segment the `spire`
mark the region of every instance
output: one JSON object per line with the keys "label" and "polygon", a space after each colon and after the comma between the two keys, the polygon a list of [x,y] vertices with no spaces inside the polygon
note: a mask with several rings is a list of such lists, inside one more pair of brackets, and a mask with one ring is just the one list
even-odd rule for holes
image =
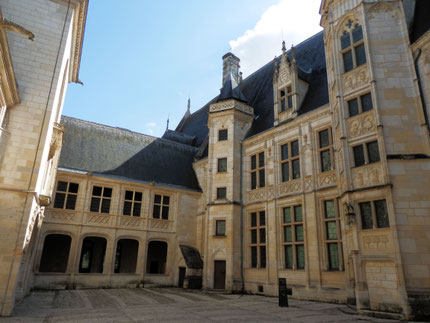
{"label": "spire", "polygon": [[296,62],[295,55],[295,48],[293,44],[292,44],[291,48],[291,52],[292,62],[294,63]]}
{"label": "spire", "polygon": [[186,113],[189,114],[190,112],[190,98],[188,98],[187,109]]}
{"label": "spire", "polygon": [[169,129],[169,119],[170,115],[169,113],[167,120],[166,131],[170,130]]}
{"label": "spire", "polygon": [[228,99],[236,99],[241,101],[246,102],[246,99],[241,90],[239,85],[241,81],[242,75],[239,70],[240,66],[239,65],[240,59],[231,53],[227,53],[227,54],[223,56],[223,85],[221,89],[217,102]]}
{"label": "spire", "polygon": [[286,52],[285,40],[284,42],[283,40],[282,45],[282,51],[284,55]]}

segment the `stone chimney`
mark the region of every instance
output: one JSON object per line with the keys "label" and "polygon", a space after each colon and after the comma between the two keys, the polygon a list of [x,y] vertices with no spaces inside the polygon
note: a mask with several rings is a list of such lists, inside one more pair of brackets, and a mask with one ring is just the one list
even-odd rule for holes
{"label": "stone chimney", "polygon": [[229,52],[222,57],[223,61],[223,76],[222,85],[224,85],[230,73],[236,84],[237,84],[241,83],[240,82],[241,77],[239,72],[240,64],[239,66],[240,59],[230,52]]}

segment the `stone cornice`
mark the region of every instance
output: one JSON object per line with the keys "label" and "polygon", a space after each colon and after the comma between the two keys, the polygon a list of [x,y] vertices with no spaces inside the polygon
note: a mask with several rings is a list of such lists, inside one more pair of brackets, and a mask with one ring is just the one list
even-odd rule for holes
{"label": "stone cornice", "polygon": [[215,103],[210,105],[210,109],[209,111],[210,113],[228,110],[235,109],[250,115],[253,115],[253,108],[242,102],[238,101],[234,99],[230,99],[230,100],[223,101]]}
{"label": "stone cornice", "polygon": [[88,0],[82,0],[75,8],[75,18],[73,23],[72,38],[72,47],[70,71],[70,82],[82,83],[79,79],[79,73],[83,42],[86,22],[87,13],[88,9]]}

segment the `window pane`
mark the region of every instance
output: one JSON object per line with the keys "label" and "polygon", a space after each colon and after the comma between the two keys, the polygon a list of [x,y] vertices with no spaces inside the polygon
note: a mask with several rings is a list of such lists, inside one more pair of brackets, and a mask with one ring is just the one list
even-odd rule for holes
{"label": "window pane", "polygon": [[354,42],[355,43],[362,39],[363,39],[363,35],[362,28],[361,26],[356,26],[352,32],[353,43]]}
{"label": "window pane", "polygon": [[161,195],[155,195],[154,198],[154,203],[161,204]]}
{"label": "window pane", "polygon": [[261,243],[265,243],[266,241],[266,231],[264,228],[259,230],[260,240],[259,242]]}
{"label": "window pane", "polygon": [[217,220],[216,223],[216,235],[220,235],[221,236],[225,235],[225,220]]}
{"label": "window pane", "polygon": [[299,147],[298,140],[291,142],[291,153],[292,157],[298,156],[299,154]]}
{"label": "window pane", "polygon": [[54,208],[62,208],[64,207],[65,197],[66,195],[63,193],[61,193],[57,192],[56,195],[54,204]]}
{"label": "window pane", "polygon": [[67,182],[59,181],[58,182],[57,187],[57,191],[61,191],[66,192],[67,190],[67,184],[68,184]]}
{"label": "window pane", "polygon": [[356,59],[357,65],[358,66],[362,65],[366,63],[366,58],[364,44],[362,44],[356,47],[355,48]]}
{"label": "window pane", "polygon": [[104,188],[103,195],[103,197],[111,197],[112,195],[112,189],[110,188]]}
{"label": "window pane", "polygon": [[252,230],[251,231],[251,243],[253,244],[257,243],[257,231],[258,230],[254,229]]}
{"label": "window pane", "polygon": [[379,200],[374,202],[376,215],[377,225],[380,228],[390,227],[389,221],[387,209],[386,202],[385,200]]}
{"label": "window pane", "polygon": [[331,157],[330,150],[320,151],[321,159],[321,171],[323,172],[330,171],[331,169]]}
{"label": "window pane", "polygon": [[298,159],[292,161],[292,174],[293,179],[295,179],[300,178],[300,160]]}
{"label": "window pane", "polygon": [[140,217],[141,209],[141,203],[137,202],[135,202],[133,209],[133,216]]}
{"label": "window pane", "polygon": [[359,204],[361,216],[362,225],[362,229],[369,229],[373,228],[373,223],[371,210],[371,206],[370,202],[365,202]]}
{"label": "window pane", "polygon": [[99,212],[100,198],[96,197],[92,197],[90,207],[90,211],[93,212]]}
{"label": "window pane", "polygon": [[256,268],[257,266],[257,247],[253,246],[252,248],[251,246],[251,267]]}
{"label": "window pane", "polygon": [[77,195],[71,194],[69,194],[67,198],[66,205],[66,209],[72,210],[76,209],[75,208],[76,203]]}
{"label": "window pane", "polygon": [[289,180],[289,164],[290,163],[286,162],[282,164],[282,181],[284,182]]}
{"label": "window pane", "polygon": [[168,196],[163,196],[163,204],[165,205],[169,205],[170,201],[170,197]]}
{"label": "window pane", "polygon": [[295,220],[297,222],[301,222],[302,220],[302,206],[300,205],[296,206],[294,206],[294,210]]}
{"label": "window pane", "polygon": [[365,112],[370,110],[374,108],[373,107],[372,98],[370,93],[369,93],[362,96],[361,95],[361,99],[362,111]]}
{"label": "window pane", "polygon": [[154,205],[153,210],[153,218],[158,219],[160,218],[160,206],[158,205]]}
{"label": "window pane", "polygon": [[259,187],[265,187],[265,173],[264,169],[263,169],[259,171]]}
{"label": "window pane", "polygon": [[259,167],[263,167],[264,165],[264,152],[260,152],[262,153],[259,153]]}
{"label": "window pane", "polygon": [[349,33],[344,32],[344,33],[341,37],[341,48],[342,50],[345,49],[351,45],[350,41],[350,37]]}
{"label": "window pane", "polygon": [[292,242],[292,227],[290,226],[284,226],[284,242]]}
{"label": "window pane", "polygon": [[326,232],[327,240],[337,240],[337,226],[336,221],[328,221],[330,222],[326,222]]}
{"label": "window pane", "polygon": [[369,156],[369,163],[378,162],[380,159],[379,153],[378,142],[376,141],[372,141],[374,142],[367,143],[367,148]]}
{"label": "window pane", "polygon": [[281,159],[283,160],[288,159],[289,154],[288,153],[288,144],[286,144],[281,146]]}
{"label": "window pane", "polygon": [[351,117],[356,115],[359,114],[359,110],[358,103],[357,99],[354,99],[349,101],[348,102],[349,116]]}
{"label": "window pane", "polygon": [[292,246],[290,245],[286,246],[285,247],[285,268],[290,269],[294,268],[293,267],[293,253]]}
{"label": "window pane", "polygon": [[126,201],[124,203],[123,211],[123,215],[131,215],[132,202]]}
{"label": "window pane", "polygon": [[219,130],[219,141],[223,141],[228,139],[228,130],[226,129],[222,129],[224,130]]}
{"label": "window pane", "polygon": [[330,142],[329,141],[329,134],[328,129],[326,129],[324,130],[319,132],[319,140],[320,148],[321,148],[329,146]]}
{"label": "window pane", "polygon": [[286,110],[286,99],[284,98],[280,100],[281,104],[281,112]]}
{"label": "window pane", "polygon": [[218,159],[218,172],[226,172],[227,170],[227,159],[225,158],[220,158],[222,159]]}
{"label": "window pane", "polygon": [[162,209],[162,219],[167,220],[168,220],[169,208],[168,206],[163,206]]}
{"label": "window pane", "polygon": [[283,209],[284,219],[284,223],[290,223],[291,221],[291,208],[289,207],[287,207]]}
{"label": "window pane", "polygon": [[140,201],[138,202],[142,201],[142,193],[140,192],[135,192],[135,195],[134,200],[136,201]]}
{"label": "window pane", "polygon": [[352,52],[349,50],[343,54],[344,70],[346,72],[347,72],[353,69],[353,63],[352,56]]}
{"label": "window pane", "polygon": [[296,241],[304,241],[303,225],[296,225],[295,228]]}
{"label": "window pane", "polygon": [[257,225],[257,213],[251,213],[251,227],[256,227]]}
{"label": "window pane", "polygon": [[251,169],[256,169],[256,164],[257,166],[256,161],[256,155],[252,155],[254,156],[251,156]]}
{"label": "window pane", "polygon": [[95,186],[93,187],[93,191],[92,195],[95,196],[101,196],[102,188],[103,187]]}
{"label": "window pane", "polygon": [[361,166],[365,164],[364,152],[363,147],[364,146],[361,145],[353,147],[354,161],[356,167]]}
{"label": "window pane", "polygon": [[265,268],[266,266],[266,247],[264,246],[260,246],[260,268]]}
{"label": "window pane", "polygon": [[328,218],[334,218],[336,217],[335,213],[335,209],[334,200],[324,201],[325,211],[325,217]]}
{"label": "window pane", "polygon": [[217,188],[217,199],[225,199],[226,197],[226,188]]}
{"label": "window pane", "polygon": [[125,199],[128,200],[133,200],[133,191],[130,191],[126,190],[125,195]]}
{"label": "window pane", "polygon": [[300,269],[304,269],[305,265],[305,258],[304,249],[304,245],[297,245],[296,248],[297,264],[297,268]]}
{"label": "window pane", "polygon": [[289,95],[287,98],[288,101],[287,108],[292,108],[293,106],[292,99],[292,95]]}
{"label": "window pane", "polygon": [[336,243],[331,243],[329,244],[328,245],[328,251],[329,269],[332,270],[339,270],[339,257],[338,244]]}
{"label": "window pane", "polygon": [[251,189],[256,189],[257,185],[257,172],[252,172],[251,175]]}
{"label": "window pane", "polygon": [[110,199],[102,199],[101,212],[102,213],[109,213],[110,207]]}
{"label": "window pane", "polygon": [[72,193],[78,193],[79,184],[75,183],[69,183],[69,192]]}
{"label": "window pane", "polygon": [[265,226],[265,212],[263,211],[259,213],[260,226]]}

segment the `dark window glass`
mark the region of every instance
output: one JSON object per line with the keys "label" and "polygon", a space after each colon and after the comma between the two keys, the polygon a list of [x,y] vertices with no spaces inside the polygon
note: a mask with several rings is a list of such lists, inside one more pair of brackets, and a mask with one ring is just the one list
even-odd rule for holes
{"label": "dark window glass", "polygon": [[354,161],[356,167],[361,166],[365,164],[365,160],[363,147],[364,146],[361,145],[353,147]]}
{"label": "dark window glass", "polygon": [[256,189],[257,185],[257,174],[258,173],[254,172],[252,173],[251,174],[251,189]]}
{"label": "dark window glass", "polygon": [[356,47],[355,48],[356,59],[357,65],[358,66],[362,65],[366,63],[366,58],[364,44],[362,44]]}
{"label": "dark window glass", "polygon": [[266,247],[264,246],[260,246],[260,268],[265,268],[266,266]]}
{"label": "dark window glass", "polygon": [[169,205],[170,201],[170,197],[168,196],[163,196],[163,204],[168,205]]}
{"label": "dark window glass", "polygon": [[257,166],[256,161],[256,155],[252,155],[254,156],[251,156],[251,169],[256,169],[256,164]]}
{"label": "dark window glass", "polygon": [[297,268],[300,269],[304,269],[305,265],[305,258],[304,249],[304,245],[296,245],[297,264]]}
{"label": "dark window glass", "polygon": [[320,148],[322,148],[326,147],[330,145],[329,136],[328,128],[324,130],[319,132],[319,138]]}
{"label": "dark window glass", "polygon": [[[57,192],[55,197],[54,208],[63,208],[64,206],[65,198],[66,194],[65,193],[61,193]],[[58,188],[57,189],[58,191]]]}
{"label": "dark window glass", "polygon": [[369,229],[373,228],[373,224],[371,208],[371,203],[369,202],[365,202],[363,203],[359,203],[360,210],[361,216],[362,225],[362,229]]}
{"label": "dark window glass", "polygon": [[264,152],[263,152],[259,154],[259,167],[263,167],[264,165]]}
{"label": "dark window glass", "polygon": [[375,141],[367,143],[367,147],[369,158],[369,163],[372,163],[377,162],[380,160],[378,144],[377,141]]}
{"label": "dark window glass", "polygon": [[289,207],[287,207],[283,209],[283,213],[284,217],[283,216],[284,222],[285,223],[290,223],[291,221],[291,208]]}
{"label": "dark window glass", "polygon": [[263,228],[259,230],[260,239],[260,243],[265,243],[266,241],[266,234],[265,234],[266,232],[264,228]]}
{"label": "dark window glass", "polygon": [[128,200],[133,200],[133,191],[130,191],[126,190],[125,193],[125,199]]}
{"label": "dark window glass", "polygon": [[58,182],[57,187],[57,191],[61,191],[66,192],[67,190],[67,182],[59,181]]}
{"label": "dark window glass", "polygon": [[296,241],[304,241],[303,225],[296,225],[295,227]]}
{"label": "dark window glass", "polygon": [[255,229],[253,230],[251,230],[251,243],[253,244],[257,243],[257,230]]}
{"label": "dark window glass", "polygon": [[77,195],[69,194],[67,198],[66,205],[66,207],[65,208],[70,210],[74,210],[75,208],[77,197]]}
{"label": "dark window glass", "polygon": [[332,243],[328,244],[328,251],[329,265],[329,269],[332,270],[339,270],[339,255],[338,244],[336,243]]}
{"label": "dark window glass", "polygon": [[344,53],[343,53],[344,71],[347,72],[353,69],[353,65],[352,52],[350,50]]}
{"label": "dark window glass", "polygon": [[225,234],[225,220],[216,220],[216,235],[219,236],[224,236]]}
{"label": "dark window glass", "polygon": [[161,204],[161,195],[155,195],[154,198],[154,203]]}
{"label": "dark window glass", "polygon": [[163,206],[162,209],[162,219],[167,220],[168,218],[169,211],[169,207],[167,206]]}
{"label": "dark window glass", "polygon": [[327,240],[337,240],[337,225],[335,221],[327,221],[326,224]]}
{"label": "dark window glass", "polygon": [[227,159],[225,158],[221,158],[219,159],[218,160],[218,172],[226,172],[227,170]]}
{"label": "dark window glass", "polygon": [[285,268],[290,269],[294,268],[293,267],[293,252],[292,247],[291,245],[287,245],[286,247],[285,245]]}
{"label": "dark window glass", "polygon": [[140,192],[135,192],[135,201],[142,201],[142,193]]}
{"label": "dark window glass", "polygon": [[285,90],[281,90],[280,93],[281,98],[282,97],[285,96],[286,93]]}
{"label": "dark window glass", "polygon": [[286,145],[282,145],[281,148],[281,156],[282,160],[288,159],[289,154],[288,153],[288,144],[284,144]]}
{"label": "dark window glass", "polygon": [[297,159],[292,161],[292,174],[293,179],[295,179],[300,178],[300,163],[299,159]]}
{"label": "dark window glass", "polygon": [[288,108],[292,108],[293,104],[292,103],[292,95],[291,95],[287,97],[288,103]]}
{"label": "dark window glass", "polygon": [[322,172],[330,171],[331,169],[331,159],[330,150],[320,151],[321,159],[321,168]]}
{"label": "dark window glass", "polygon": [[141,203],[139,203],[135,202],[133,209],[133,216],[140,217],[141,207]]}
{"label": "dark window glass", "polygon": [[102,213],[109,213],[110,207],[110,199],[102,199],[101,212]]}
{"label": "dark window glass", "polygon": [[362,28],[361,26],[356,26],[352,32],[353,42],[355,43],[363,39],[363,35]]}
{"label": "dark window glass", "polygon": [[287,162],[283,163],[282,164],[282,181],[284,182],[289,180],[289,163]]}
{"label": "dark window glass", "polygon": [[256,227],[257,225],[257,213],[251,213],[251,227]]}
{"label": "dark window glass", "polygon": [[386,202],[385,200],[379,200],[374,202],[375,210],[376,214],[377,226],[380,228],[385,228],[390,226],[389,221],[387,209]]}
{"label": "dark window glass", "polygon": [[284,226],[284,242],[292,242],[292,227],[290,226]]}
{"label": "dark window glass", "polygon": [[284,97],[282,100],[281,98],[281,112],[286,110],[286,101]]}
{"label": "dark window glass", "polygon": [[224,187],[222,188],[217,188],[217,199],[226,199],[226,188]]}
{"label": "dark window glass", "polygon": [[265,187],[265,173],[264,169],[263,169],[259,171],[259,181],[260,187]]}
{"label": "dark window glass", "polygon": [[291,143],[291,153],[292,157],[298,156],[299,154],[299,145],[297,140],[292,142]]}
{"label": "dark window glass", "polygon": [[265,226],[265,212],[263,211],[259,213],[259,216],[260,226]]}
{"label": "dark window glass", "polygon": [[93,187],[93,191],[92,195],[95,196],[101,196],[102,191],[102,187],[96,186]]}
{"label": "dark window glass", "polygon": [[351,117],[359,114],[359,110],[358,101],[357,99],[355,99],[348,101],[349,116]]}
{"label": "dark window glass", "polygon": [[126,201],[124,203],[123,211],[123,215],[129,215],[127,216],[131,215],[132,202]]}
{"label": "dark window glass", "polygon": [[301,222],[303,218],[302,217],[302,206],[300,205],[296,206],[294,206],[294,217],[296,222]]}
{"label": "dark window glass", "polygon": [[72,193],[78,193],[79,184],[75,183],[70,183],[69,186],[69,192]]}
{"label": "dark window glass", "polygon": [[103,197],[111,197],[112,195],[112,189],[110,188],[104,188],[103,195]]}
{"label": "dark window glass", "polygon": [[251,266],[252,268],[256,268],[257,266],[257,248],[256,246],[252,246],[251,249]]}
{"label": "dark window glass", "polygon": [[373,107],[372,98],[370,93],[369,93],[362,96],[361,97],[362,112],[365,112],[370,110],[374,108]]}
{"label": "dark window glass", "polygon": [[324,202],[325,210],[325,217],[328,218],[334,218],[336,217],[335,212],[335,205],[333,200],[329,200]]}
{"label": "dark window glass", "polygon": [[349,33],[344,32],[344,33],[341,37],[341,48],[342,50],[350,46],[351,44],[350,40],[350,36]]}
{"label": "dark window glass", "polygon": [[101,199],[97,197],[92,197],[90,207],[90,211],[93,212],[99,212],[100,201]]}
{"label": "dark window glass", "polygon": [[160,206],[158,205],[154,205],[153,208],[153,218],[158,219],[160,218]]}
{"label": "dark window glass", "polygon": [[222,141],[228,140],[228,130],[226,129],[221,129],[223,130],[219,130],[219,136],[218,140],[221,141]]}

